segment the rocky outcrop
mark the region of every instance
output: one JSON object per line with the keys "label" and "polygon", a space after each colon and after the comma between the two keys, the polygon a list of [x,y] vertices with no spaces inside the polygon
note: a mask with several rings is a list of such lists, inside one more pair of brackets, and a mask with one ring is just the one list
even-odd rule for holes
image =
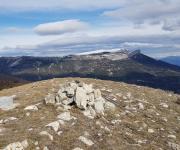
{"label": "rocky outcrop", "polygon": [[77,81],[73,81],[61,86],[56,95],[50,94],[48,94],[45,98],[45,104],[51,104],[58,105],[62,105],[64,108],[68,106],[74,105],[78,108],[82,110],[84,115],[89,117],[90,118],[94,118],[97,112],[98,115],[99,114],[103,115],[105,110],[113,110],[115,109],[115,105],[113,103],[109,102],[103,98],[100,90],[98,89],[93,89],[93,88],[92,84],[88,84],[90,85]]}

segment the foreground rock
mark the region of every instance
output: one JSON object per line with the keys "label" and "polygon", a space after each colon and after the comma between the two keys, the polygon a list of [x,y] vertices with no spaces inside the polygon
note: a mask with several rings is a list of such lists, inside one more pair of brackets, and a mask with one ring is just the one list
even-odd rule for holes
{"label": "foreground rock", "polygon": [[[105,110],[110,110],[114,111],[115,109],[115,105],[112,103],[107,101],[102,97],[101,92],[99,89],[93,89],[93,87],[91,83],[90,85],[77,81],[73,81],[75,82],[70,82],[64,85],[61,85],[61,86],[56,95],[50,94],[48,94],[45,98],[45,104],[63,105],[63,108],[67,108],[67,106],[75,105],[77,107],[82,110],[84,110],[83,113],[86,116],[92,119],[93,118],[97,115],[95,114],[99,114],[103,115]],[[68,117],[69,119],[68,114],[64,114],[67,115],[67,119]]]}
{"label": "foreground rock", "polygon": [[0,97],[0,109],[4,110],[8,110],[13,109],[20,104],[13,103],[15,102],[14,101],[15,97],[16,99],[16,95],[11,95],[13,96],[6,96]]}
{"label": "foreground rock", "polygon": [[5,147],[3,150],[25,150],[29,145],[27,140],[23,140],[25,141],[12,143]]}
{"label": "foreground rock", "polygon": [[24,110],[29,111],[38,111],[38,107],[35,105],[29,105],[31,106],[26,106],[28,107],[24,108]]}
{"label": "foreground rock", "polygon": [[94,144],[91,140],[86,138],[87,137],[82,136],[81,135],[78,139],[88,146],[92,146]]}

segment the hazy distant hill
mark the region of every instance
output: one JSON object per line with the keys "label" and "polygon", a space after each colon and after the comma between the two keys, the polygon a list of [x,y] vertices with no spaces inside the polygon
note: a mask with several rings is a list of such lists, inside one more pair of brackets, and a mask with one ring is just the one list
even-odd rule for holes
{"label": "hazy distant hill", "polygon": [[180,88],[180,67],[173,65],[154,59],[142,54],[138,51],[131,53],[125,50],[117,52],[110,53],[106,52],[97,54],[82,55],[76,56],[75,55],[63,57],[4,57],[0,58],[0,73],[12,75],[26,80],[33,81],[52,78],[57,77],[69,77],[71,76],[88,77],[121,81],[134,84],[142,85],[174,91],[178,92]]}
{"label": "hazy distant hill", "polygon": [[27,81],[14,77],[6,75],[0,74],[0,91],[1,89],[10,88],[16,86],[23,85],[21,84],[29,83]]}
{"label": "hazy distant hill", "polygon": [[179,66],[180,66],[180,56],[170,56],[162,59],[161,60],[166,62],[172,64]]}

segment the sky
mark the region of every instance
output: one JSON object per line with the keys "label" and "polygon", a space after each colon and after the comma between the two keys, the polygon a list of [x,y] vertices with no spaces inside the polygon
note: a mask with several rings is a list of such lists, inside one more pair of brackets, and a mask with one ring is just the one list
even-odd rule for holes
{"label": "sky", "polygon": [[180,56],[180,0],[98,0],[12,0],[0,0],[0,56],[23,56],[27,55],[34,56],[62,56],[72,54],[82,53],[92,51],[101,51],[103,50],[112,51],[123,48],[131,50],[135,50],[140,49],[143,53],[152,57],[158,58],[170,56]]}

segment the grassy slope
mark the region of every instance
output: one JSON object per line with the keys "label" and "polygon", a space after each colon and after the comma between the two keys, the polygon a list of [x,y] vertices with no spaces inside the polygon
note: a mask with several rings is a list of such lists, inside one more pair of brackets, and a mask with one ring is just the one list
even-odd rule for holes
{"label": "grassy slope", "polygon": [[[135,150],[154,149],[169,149],[167,142],[170,141],[179,144],[180,138],[180,133],[179,135],[180,128],[178,118],[180,115],[180,105],[176,104],[177,99],[180,95],[170,93],[160,90],[156,90],[151,88],[143,87],[116,82],[90,79],[68,78],[64,78],[60,79],[55,79],[33,83],[10,89],[0,91],[0,96],[11,95],[17,94],[16,102],[21,104],[19,107],[11,111],[6,112],[0,111],[0,115],[2,119],[13,116],[19,118],[19,120],[3,125],[6,130],[0,137],[0,148],[1,148],[10,143],[17,141],[21,141],[27,138],[30,144],[29,149],[35,149],[34,141],[38,141],[41,149],[46,145],[51,150],[65,149],[70,150],[76,147],[80,147],[84,149],[110,150],[129,149]],[[45,125],[56,120],[56,116],[62,112],[62,110],[57,110],[53,107],[42,104],[37,107],[39,107],[39,111],[31,113],[30,118],[25,115],[24,107],[32,104],[36,104],[43,101],[44,98],[47,93],[52,93],[58,90],[59,85],[75,79],[81,80],[87,83],[93,83],[95,88],[101,88],[112,89],[112,93],[106,90],[102,91],[104,96],[112,97],[116,97],[117,101],[115,102],[117,106],[116,112],[106,112],[105,117],[98,117],[93,120],[89,120],[87,117],[83,116],[80,110],[74,107],[70,111],[73,116],[77,117],[76,121],[69,122],[64,126],[60,126],[63,133],[59,136],[52,131],[45,128]],[[84,134],[85,130],[90,134],[89,138],[95,143],[91,148],[86,146],[78,140],[79,136]],[[125,106],[132,106],[137,107],[137,104],[141,101],[145,107],[145,110],[139,110],[135,113],[123,114],[126,110]],[[46,130],[54,136],[54,141],[50,141],[48,138],[39,136],[39,132],[44,130]],[[99,127],[96,123],[98,120],[103,126],[107,126],[111,131],[111,133]],[[110,122],[115,119],[119,119],[123,121],[119,124],[114,125]],[[159,105],[161,102],[168,104],[169,108],[163,108]],[[137,140],[147,140],[146,144],[138,144]],[[169,134],[176,135],[176,139],[167,138]],[[129,92],[133,95],[130,98],[124,99],[123,96],[127,96]],[[154,129],[155,133],[147,133],[148,128]],[[167,122],[163,121],[163,117],[167,117]],[[29,127],[33,129],[32,131],[28,131]],[[97,136],[99,132],[102,136]],[[120,92],[122,96],[118,96]],[[143,127],[145,123],[147,127]],[[70,124],[74,122],[74,125]],[[164,131],[161,130],[162,127]]]}

